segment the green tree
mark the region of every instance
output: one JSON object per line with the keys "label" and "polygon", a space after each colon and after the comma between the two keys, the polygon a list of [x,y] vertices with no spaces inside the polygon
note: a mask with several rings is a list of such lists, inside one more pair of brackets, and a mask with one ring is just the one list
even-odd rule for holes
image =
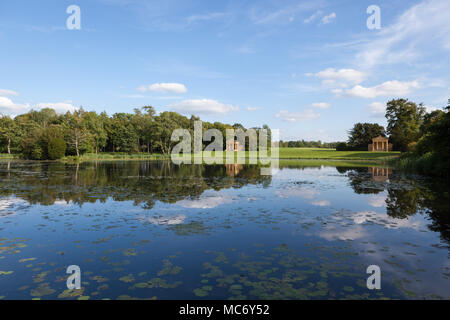
{"label": "green tree", "polygon": [[136,132],[134,127],[131,122],[133,115],[125,113],[115,113],[109,123],[109,132],[113,151],[124,152],[131,152],[138,151],[138,136]]}
{"label": "green tree", "polygon": [[103,114],[99,115],[95,112],[86,112],[83,116],[83,120],[84,125],[91,135],[93,141],[96,154],[98,154],[99,150],[105,147],[107,142],[107,132],[105,129],[105,115]]}
{"label": "green tree", "polygon": [[41,160],[43,157],[43,151],[40,142],[41,135],[42,133],[42,129],[38,127],[34,127],[34,128],[27,132],[23,135],[21,143],[22,155],[25,159],[36,160]]}
{"label": "green tree", "polygon": [[47,148],[48,159],[53,160],[61,159],[61,158],[65,156],[66,150],[66,142],[61,138],[52,138],[49,142]]}
{"label": "green tree", "polygon": [[386,136],[384,127],[378,124],[364,123],[358,123],[349,131],[348,146],[349,148],[355,150],[362,150],[367,151],[368,145],[372,143],[372,139],[378,136]]}
{"label": "green tree", "polygon": [[83,119],[84,110],[80,109],[72,113],[68,112],[64,115],[64,125],[67,144],[72,148],[76,155],[76,156],[80,156],[81,151],[85,152],[91,150],[90,142],[92,141],[92,137],[89,132]]}
{"label": "green tree", "polygon": [[17,126],[13,119],[12,119],[8,116],[4,116],[0,117],[0,141],[5,143],[8,154],[11,154],[11,147],[12,143],[15,139],[17,136]]}
{"label": "green tree", "polygon": [[394,149],[402,151],[407,151],[410,144],[417,141],[420,137],[420,127],[424,119],[425,109],[422,104],[418,105],[406,99],[395,99],[387,102],[386,116],[388,123],[387,131],[390,136],[390,140],[394,145]]}

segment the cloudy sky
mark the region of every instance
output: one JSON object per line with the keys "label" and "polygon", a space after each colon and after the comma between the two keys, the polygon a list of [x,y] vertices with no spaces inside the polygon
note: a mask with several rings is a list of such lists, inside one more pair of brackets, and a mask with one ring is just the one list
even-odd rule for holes
{"label": "cloudy sky", "polygon": [[[444,107],[450,95],[450,22],[450,0],[312,0],[257,0],[178,1],[130,0],[74,0],[0,1],[0,113],[14,115],[48,106],[62,112],[83,106],[87,110],[114,112],[130,112],[137,107],[153,105],[157,111],[172,110],[188,114],[195,113],[205,120],[244,124],[248,127],[268,124],[273,128],[280,128],[282,139],[320,139],[324,141],[345,140],[349,128],[356,122],[377,122],[384,125],[384,105],[389,99],[403,97],[423,103],[430,109]],[[66,11],[70,5],[78,5],[81,11],[81,30],[68,30],[66,22],[70,15]],[[381,10],[381,29],[370,30],[367,26],[369,5],[378,5]]]}

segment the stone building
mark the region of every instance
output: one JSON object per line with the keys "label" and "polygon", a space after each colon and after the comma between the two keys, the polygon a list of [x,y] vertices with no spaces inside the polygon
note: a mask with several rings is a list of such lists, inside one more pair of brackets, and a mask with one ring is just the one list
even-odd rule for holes
{"label": "stone building", "polygon": [[380,136],[377,137],[372,139],[372,144],[369,144],[368,147],[368,151],[373,151],[371,152],[380,151],[388,152],[393,150],[393,144],[389,143],[389,142],[388,138]]}
{"label": "stone building", "polygon": [[240,145],[239,141],[235,140],[228,140],[226,143],[226,151],[236,151],[234,152],[240,151],[244,151],[244,147],[241,145]]}

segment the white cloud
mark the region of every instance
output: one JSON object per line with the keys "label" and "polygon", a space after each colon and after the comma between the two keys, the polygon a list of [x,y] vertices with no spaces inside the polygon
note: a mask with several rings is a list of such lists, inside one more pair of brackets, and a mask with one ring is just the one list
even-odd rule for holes
{"label": "white cloud", "polygon": [[179,205],[185,208],[198,209],[212,209],[224,204],[228,204],[233,202],[233,200],[230,196],[222,195],[214,195],[210,196],[203,196],[199,199],[191,200],[182,200],[176,203]]}
{"label": "white cloud", "polygon": [[386,105],[385,103],[377,102],[372,102],[368,107],[369,111],[371,112],[371,116],[375,118],[381,118],[385,116],[386,109]]}
{"label": "white cloud", "polygon": [[312,205],[324,207],[325,206],[329,206],[331,205],[330,201],[326,200],[319,200],[311,202]]}
{"label": "white cloud", "polygon": [[144,93],[148,91],[148,86],[141,86],[136,89],[136,90],[140,92]]}
{"label": "white cloud", "polygon": [[448,19],[450,8],[450,1],[434,0],[425,0],[418,4],[413,6],[398,17],[395,23],[389,26],[383,27],[377,35],[377,38],[369,42],[360,49],[356,56],[358,61],[362,66],[370,68],[380,64],[385,64],[410,62],[429,51],[431,46],[434,49],[450,50],[450,25]]}
{"label": "white cloud", "polygon": [[157,92],[168,93],[166,92],[181,94],[181,93],[185,93],[187,92],[187,88],[183,84],[175,83],[156,83],[149,86],[141,86],[136,89],[140,92],[144,93],[148,91]]}
{"label": "white cloud", "polygon": [[258,107],[247,107],[247,110],[251,112],[260,110],[260,108]]}
{"label": "white cloud", "polygon": [[187,88],[183,84],[175,83],[156,83],[158,84],[154,84],[149,87],[149,90],[155,92],[164,92],[181,93],[185,93],[187,92]]}
{"label": "white cloud", "polygon": [[224,104],[219,102],[215,100],[207,99],[197,99],[195,100],[186,100],[168,105],[167,107],[172,110],[186,114],[209,114],[223,115],[228,113],[232,111],[238,111],[239,107],[228,104]]}
{"label": "white cloud", "polygon": [[297,122],[307,120],[312,120],[320,118],[320,114],[311,109],[310,109],[300,112],[292,112],[283,110],[277,113],[276,117],[288,122]]}
{"label": "white cloud", "polygon": [[313,188],[307,187],[302,187],[287,187],[281,190],[276,191],[276,195],[281,198],[288,198],[295,197],[293,198],[299,197],[305,199],[312,199],[321,194],[320,193],[320,192]]}
{"label": "white cloud", "polygon": [[379,208],[387,206],[386,205],[386,194],[381,194],[377,195],[371,195],[367,202],[370,205],[373,207]]}
{"label": "white cloud", "polygon": [[327,109],[332,106],[331,105],[331,104],[323,102],[319,102],[321,103],[313,103],[312,106],[319,109]]}
{"label": "white cloud", "polygon": [[320,10],[317,11],[308,18],[303,21],[306,24],[308,24],[312,22],[317,19],[317,18],[323,14],[324,13]]}
{"label": "white cloud", "polygon": [[440,110],[443,111],[443,109],[441,108],[432,106],[424,105],[424,106],[426,110],[426,112],[430,113],[434,111]]}
{"label": "white cloud", "polygon": [[0,96],[17,96],[20,95],[16,92],[12,90],[2,89],[0,89]]}
{"label": "white cloud", "polygon": [[7,97],[4,97],[0,96],[0,114],[2,114],[14,116],[21,114],[29,110],[29,105],[19,104],[15,103],[14,101]]}
{"label": "white cloud", "polygon": [[391,217],[385,213],[379,213],[372,211],[366,211],[364,212],[357,212],[353,214],[351,218],[355,224],[360,225],[367,222],[382,225],[388,229],[409,228],[419,230],[421,226],[421,222],[419,220],[413,221],[415,219],[399,219]]}
{"label": "white cloud", "polygon": [[324,229],[326,230],[321,232],[320,231],[319,236],[329,241],[342,240],[354,240],[363,238],[367,238],[367,234],[366,230],[362,227],[357,225],[358,226],[354,226],[350,229],[327,228]]}
{"label": "white cloud", "polygon": [[360,84],[362,82],[366,79],[366,74],[360,71],[352,69],[341,69],[337,70],[333,68],[329,68],[314,74],[307,74],[308,76],[312,75],[322,80],[323,85],[338,87],[346,87],[350,85]]}
{"label": "white cloud", "polygon": [[73,112],[78,109],[72,105],[72,101],[63,101],[65,102],[49,103],[41,103],[37,104],[32,108],[36,109],[40,109],[49,108],[53,109],[59,114],[63,114],[67,112],[68,111]]}
{"label": "white cloud", "polygon": [[146,216],[142,216],[141,215],[140,220],[149,222],[156,225],[176,225],[183,224],[185,221],[187,217],[184,215],[174,215],[172,216],[157,216],[149,218],[144,217]]}
{"label": "white cloud", "polygon": [[279,23],[283,24],[293,22],[297,13],[314,9],[318,7],[320,1],[315,0],[313,1],[304,1],[298,4],[294,5],[289,5],[277,10],[269,12],[265,10],[259,10],[255,8],[251,11],[251,15],[250,17],[253,23],[258,24]]}
{"label": "white cloud", "polygon": [[208,21],[213,20],[224,17],[227,14],[220,12],[212,12],[214,13],[201,14],[189,16],[190,17],[186,18],[187,23],[190,24],[197,22],[204,21]]}
{"label": "white cloud", "polygon": [[11,98],[1,95],[13,95],[15,96],[19,94],[16,91],[0,89],[0,114],[15,116],[28,112],[32,109],[39,110],[45,108],[50,108],[54,109],[58,113],[64,113],[68,111],[74,112],[77,108],[72,105],[72,101],[66,101],[54,103],[40,103],[30,107],[30,104],[23,104],[15,103]]}
{"label": "white cloud", "polygon": [[331,13],[331,14],[324,16],[321,20],[323,24],[328,24],[332,22],[333,22],[336,17],[336,13],[334,12]]}
{"label": "white cloud", "polygon": [[292,112],[283,110],[277,113],[276,117],[288,122],[297,122],[307,120],[312,120],[320,118],[320,114],[315,112],[314,110],[309,109],[301,112]]}
{"label": "white cloud", "polygon": [[395,80],[391,81],[388,81],[376,86],[372,87],[366,87],[358,85],[346,91],[346,94],[354,97],[369,98],[375,98],[381,96],[387,96],[391,97],[395,96],[397,97],[406,95],[412,92],[413,89],[419,88],[419,84],[418,81],[403,82]]}

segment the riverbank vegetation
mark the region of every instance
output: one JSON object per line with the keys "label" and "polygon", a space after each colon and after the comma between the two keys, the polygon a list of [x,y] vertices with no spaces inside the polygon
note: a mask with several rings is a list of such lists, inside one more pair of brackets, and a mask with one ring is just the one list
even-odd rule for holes
{"label": "riverbank vegetation", "polygon": [[[182,128],[190,131],[192,137],[194,130],[194,122],[201,120],[193,115],[189,118],[175,112],[163,112],[157,115],[152,107],[147,106],[140,109],[135,109],[133,113],[119,113],[109,116],[104,112],[99,114],[81,109],[63,114],[57,114],[53,109],[47,108],[37,111],[33,111],[17,116],[13,119],[8,116],[0,116],[0,153],[15,154],[20,154],[22,158],[32,160],[55,160],[70,156],[80,158],[87,154],[113,153],[128,154],[126,158],[133,157],[142,158],[144,153],[153,158],[153,154],[169,155],[172,149],[178,142],[171,141],[171,137],[174,130]],[[224,147],[226,144],[226,129],[247,130],[240,123],[232,124],[203,122],[203,130],[216,129],[222,133]],[[270,134],[270,128],[266,125],[261,126]],[[112,157],[109,155],[97,156],[98,157]],[[262,128],[252,128],[258,131]]]}
{"label": "riverbank vegetation", "polygon": [[[170,141],[174,129],[185,128],[193,135],[194,122],[201,119],[194,116],[189,118],[175,112],[163,112],[157,115],[152,107],[147,106],[130,113],[119,113],[109,116],[105,113],[88,112],[81,109],[63,114],[58,114],[52,109],[33,111],[14,117],[0,116],[0,159],[61,160],[69,162],[100,160],[159,160],[170,159],[171,150],[177,142]],[[424,106],[404,99],[397,99],[387,102],[386,115],[388,125],[386,129],[378,124],[356,123],[349,132],[348,142],[324,143],[320,141],[280,141],[279,159],[315,159],[373,161],[387,163],[400,169],[434,175],[448,176],[450,171],[450,147],[449,116],[450,104],[443,110],[437,110],[427,113]],[[367,152],[367,146],[376,136],[387,136],[397,152]],[[223,145],[226,145],[226,129],[246,129],[240,124],[230,124],[203,122],[203,130],[218,129],[224,137]],[[261,129],[265,129],[270,133],[270,128],[264,124]]]}
{"label": "riverbank vegetation", "polygon": [[437,110],[427,114],[422,119],[418,132],[416,132],[416,138],[409,143],[407,147],[407,151],[398,159],[392,162],[396,167],[407,171],[418,172],[425,174],[438,176],[448,178],[450,174],[450,99],[445,111]]}

